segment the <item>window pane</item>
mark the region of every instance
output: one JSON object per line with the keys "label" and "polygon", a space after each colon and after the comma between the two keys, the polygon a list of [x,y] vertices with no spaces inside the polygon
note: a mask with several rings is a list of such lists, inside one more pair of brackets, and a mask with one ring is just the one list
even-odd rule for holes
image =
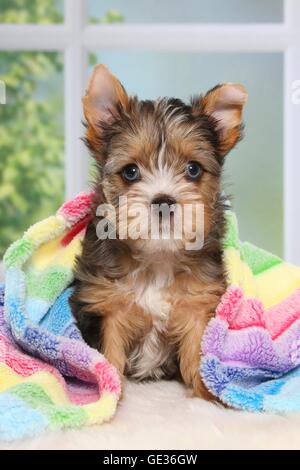
{"label": "window pane", "polygon": [[277,0],[194,0],[170,0],[166,1],[156,0],[120,0],[88,0],[90,21],[94,22],[107,23],[117,22],[138,23],[175,23],[179,22],[196,23],[230,23],[243,22],[247,23],[256,22],[283,22],[283,0]]}
{"label": "window pane", "polygon": [[281,255],[282,251],[283,203],[282,169],[283,137],[283,57],[281,53],[269,54],[249,53],[245,54],[235,53],[176,53],[113,51],[103,51],[92,59],[107,64],[120,79],[131,94],[136,94],[140,97],[153,99],[159,96],[175,96],[187,100],[191,95],[206,91],[221,82],[239,82],[244,84],[249,92],[249,99],[245,113],[245,137],[228,156],[225,166],[224,187],[227,194],[233,195],[233,206],[238,215],[240,226],[241,237]]}
{"label": "window pane", "polygon": [[42,24],[59,23],[63,22],[64,0],[0,0],[0,23],[23,24],[27,23]]}
{"label": "window pane", "polygon": [[6,104],[0,106],[0,258],[9,244],[16,239],[32,224],[56,211],[63,199],[64,187],[63,155],[64,151],[64,138],[62,57],[60,53],[29,52],[0,52],[0,77],[6,86]]}

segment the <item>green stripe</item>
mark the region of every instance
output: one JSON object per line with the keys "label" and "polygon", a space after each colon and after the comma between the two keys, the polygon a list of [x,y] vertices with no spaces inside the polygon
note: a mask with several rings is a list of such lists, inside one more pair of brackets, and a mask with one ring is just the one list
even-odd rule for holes
{"label": "green stripe", "polygon": [[53,427],[60,427],[71,426],[76,427],[83,426],[87,421],[87,416],[82,407],[74,405],[55,405],[50,397],[40,385],[32,383],[23,383],[15,386],[8,390],[10,393],[21,399],[32,408],[39,411],[47,417]]}
{"label": "green stripe", "polygon": [[69,268],[65,268],[61,266],[51,266],[45,271],[40,271],[32,269],[28,271],[26,275],[27,297],[36,297],[51,303],[58,297],[64,289],[66,287],[72,282],[73,278],[72,272]]}
{"label": "green stripe", "polygon": [[24,238],[21,239],[15,242],[9,247],[4,256],[3,261],[6,269],[14,267],[22,267],[24,263],[32,254],[34,250],[34,245],[32,240]]}
{"label": "green stripe", "polygon": [[24,401],[33,408],[37,408],[44,405],[53,405],[53,402],[49,396],[40,385],[32,383],[22,383],[16,385],[9,389],[10,393],[11,393]]}
{"label": "green stripe", "polygon": [[66,406],[56,406],[48,409],[48,418],[50,419],[51,423],[54,427],[65,427],[69,426],[76,427],[81,427],[87,423],[87,416],[85,412],[81,407],[74,405],[70,405]]}
{"label": "green stripe", "polygon": [[224,249],[229,248],[234,248],[239,249],[239,245],[240,245],[239,241],[238,226],[237,219],[234,213],[233,212],[229,210],[225,212],[225,219],[226,225],[225,236],[223,240],[223,245]]}
{"label": "green stripe", "polygon": [[243,259],[249,267],[254,275],[257,275],[283,262],[279,257],[270,253],[269,252],[259,248],[248,242],[243,242],[240,247],[242,261]]}

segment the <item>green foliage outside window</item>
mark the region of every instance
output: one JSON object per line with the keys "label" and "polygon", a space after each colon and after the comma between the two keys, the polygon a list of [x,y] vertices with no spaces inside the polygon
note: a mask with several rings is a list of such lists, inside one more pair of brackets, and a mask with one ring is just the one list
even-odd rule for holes
{"label": "green foliage outside window", "polygon": [[[63,178],[63,154],[64,148],[63,125],[63,83],[62,71],[63,67],[61,54],[57,52],[22,52],[0,51],[0,78],[6,85],[6,105],[0,105],[0,257],[11,242],[18,238],[27,227],[41,218],[52,213],[63,200],[64,187]],[[41,23],[58,22],[63,19],[55,1],[46,0],[8,0],[0,0],[0,22],[5,23],[37,22]]]}
{"label": "green foliage outside window", "polygon": [[[63,89],[63,61],[62,54],[58,52],[42,52],[0,51],[0,79],[6,84],[7,104],[0,107],[0,259],[9,244],[16,240],[33,223],[55,212],[64,199],[64,162]],[[0,0],[0,23],[61,23],[63,19],[63,2],[59,0]],[[109,11],[104,17],[98,20],[99,23],[121,21],[121,15],[115,11]]]}
{"label": "green foliage outside window", "polygon": [[21,23],[37,23],[42,24],[61,23],[63,20],[62,9],[63,11],[63,0],[0,0],[0,23],[12,23],[16,24]]}

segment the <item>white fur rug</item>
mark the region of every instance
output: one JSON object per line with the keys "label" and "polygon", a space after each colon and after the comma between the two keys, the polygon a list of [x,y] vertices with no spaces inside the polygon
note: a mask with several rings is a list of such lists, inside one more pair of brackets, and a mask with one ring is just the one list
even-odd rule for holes
{"label": "white fur rug", "polygon": [[0,444],[0,449],[97,449],[113,450],[118,449],[224,449],[300,449],[300,414],[280,416],[279,415],[253,414],[225,409],[216,404],[208,403],[196,398],[189,398],[183,386],[176,382],[158,382],[147,384],[139,384],[127,383],[123,397],[115,417],[110,423],[104,425],[81,429],[49,433],[33,439],[16,443]]}

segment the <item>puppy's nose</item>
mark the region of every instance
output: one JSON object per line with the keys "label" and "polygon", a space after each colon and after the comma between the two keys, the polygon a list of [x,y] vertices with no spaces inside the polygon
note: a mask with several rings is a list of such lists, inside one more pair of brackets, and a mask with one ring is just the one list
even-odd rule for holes
{"label": "puppy's nose", "polygon": [[164,194],[160,194],[153,198],[152,203],[152,204],[159,205],[166,204],[169,206],[176,204],[176,199],[168,195]]}

